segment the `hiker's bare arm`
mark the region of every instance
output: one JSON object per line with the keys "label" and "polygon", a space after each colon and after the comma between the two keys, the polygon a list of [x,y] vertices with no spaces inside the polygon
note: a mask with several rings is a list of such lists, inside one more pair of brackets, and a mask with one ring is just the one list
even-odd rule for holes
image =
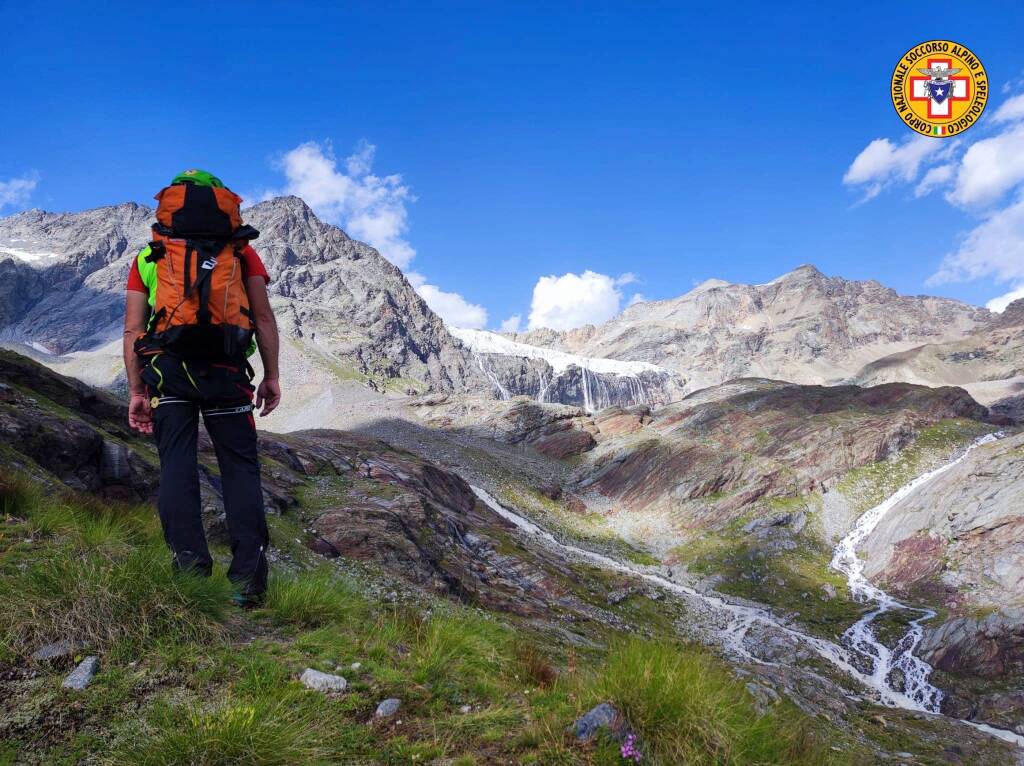
{"label": "hiker's bare arm", "polygon": [[140,376],[139,360],[134,348],[134,342],[139,335],[145,332],[149,309],[147,294],[133,290],[127,290],[123,342],[123,356],[131,399],[129,406],[129,423],[131,427],[144,433],[152,433],[152,426],[150,408],[146,390]]}
{"label": "hiker's bare arm", "polygon": [[246,281],[247,292],[256,330],[256,339],[264,370],[264,378],[257,389],[255,405],[258,409],[262,406],[261,416],[268,415],[278,406],[281,397],[279,381],[279,340],[276,322],[269,300],[265,279],[261,276],[251,276]]}
{"label": "hiker's bare arm", "polygon": [[127,290],[123,342],[123,354],[130,393],[145,394],[145,388],[141,380],[138,359],[134,347],[134,343],[137,337],[146,331],[146,323],[148,316],[149,306],[146,294],[135,290]]}

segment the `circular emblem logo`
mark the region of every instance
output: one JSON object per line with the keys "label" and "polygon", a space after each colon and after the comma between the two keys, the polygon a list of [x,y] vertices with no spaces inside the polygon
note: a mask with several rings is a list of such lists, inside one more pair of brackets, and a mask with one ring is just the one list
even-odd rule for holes
{"label": "circular emblem logo", "polygon": [[891,96],[893,104],[900,117],[911,129],[923,135],[942,138],[961,133],[977,122],[985,108],[988,95],[988,76],[980,60],[971,50],[960,44],[945,40],[931,40],[915,46],[906,52],[895,67],[891,83]]}

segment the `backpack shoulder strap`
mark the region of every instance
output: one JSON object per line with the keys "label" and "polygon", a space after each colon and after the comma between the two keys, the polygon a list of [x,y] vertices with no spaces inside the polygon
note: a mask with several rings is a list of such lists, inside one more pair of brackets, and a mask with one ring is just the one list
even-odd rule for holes
{"label": "backpack shoulder strap", "polygon": [[[157,282],[158,278],[156,261],[163,256],[163,242],[153,242],[141,249],[136,259],[137,266],[140,277],[148,292],[148,301],[151,307],[155,304]],[[159,256],[155,256],[154,252],[160,252]],[[156,244],[159,248],[155,249]]]}

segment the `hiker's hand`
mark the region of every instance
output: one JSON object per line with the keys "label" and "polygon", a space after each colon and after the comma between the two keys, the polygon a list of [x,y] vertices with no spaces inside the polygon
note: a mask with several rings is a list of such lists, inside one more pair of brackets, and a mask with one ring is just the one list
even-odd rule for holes
{"label": "hiker's hand", "polygon": [[150,400],[146,395],[133,393],[130,400],[128,416],[129,424],[131,428],[145,434],[151,434],[153,431]]}
{"label": "hiker's hand", "polygon": [[260,411],[260,417],[265,416],[271,413],[279,404],[281,397],[280,385],[278,379],[270,379],[264,378],[258,387],[256,393],[255,404],[255,408]]}

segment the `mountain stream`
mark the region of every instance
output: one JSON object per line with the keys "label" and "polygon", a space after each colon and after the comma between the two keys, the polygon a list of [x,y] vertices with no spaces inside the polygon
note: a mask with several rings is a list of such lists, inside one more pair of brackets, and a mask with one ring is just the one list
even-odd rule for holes
{"label": "mountain stream", "polygon": [[[530,520],[504,507],[484,489],[474,486],[473,491],[489,508],[523,532],[570,557],[609,570],[633,576],[687,599],[700,601],[726,617],[729,622],[720,635],[724,649],[745,660],[757,664],[776,664],[753,655],[746,645],[747,633],[759,624],[780,632],[797,641],[829,663],[876,693],[882,704],[918,712],[938,713],[943,693],[928,682],[932,667],[913,654],[923,635],[922,623],[934,616],[933,611],[905,606],[866,580],[856,550],[891,508],[916,490],[964,460],[973,448],[997,439],[999,435],[988,435],[976,441],[957,457],[906,484],[881,503],[863,514],[850,532],[835,546],[832,567],[846,576],[855,601],[874,602],[875,607],[844,633],[840,644],[801,631],[761,607],[734,603],[717,594],[705,593],[662,576],[645,567],[626,562],[562,541]],[[896,608],[916,612],[921,615],[910,621],[908,631],[891,650],[876,639],[871,624],[879,616]],[[1024,736],[971,721],[962,722],[1024,749]]]}

